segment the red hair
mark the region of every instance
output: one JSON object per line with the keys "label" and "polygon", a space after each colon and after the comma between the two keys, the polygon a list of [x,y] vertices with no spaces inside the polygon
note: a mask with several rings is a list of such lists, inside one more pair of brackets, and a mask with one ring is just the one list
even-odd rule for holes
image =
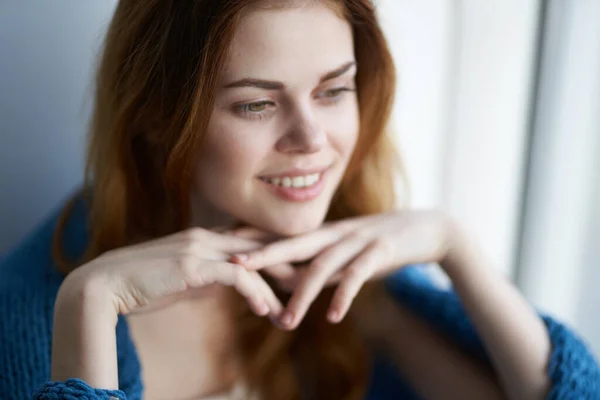
{"label": "red hair", "polygon": [[[119,1],[108,31],[97,75],[94,109],[90,127],[84,193],[94,193],[88,198],[91,236],[84,256],[77,264],[91,260],[106,251],[183,230],[189,225],[191,174],[193,162],[210,117],[217,87],[217,78],[225,62],[229,46],[244,10],[256,4],[258,0],[167,0],[133,1]],[[300,327],[295,332],[281,332],[243,307],[239,327],[239,347],[244,359],[243,372],[248,383],[266,399],[300,399],[308,384],[312,398],[352,400],[363,398],[370,372],[367,348],[356,331],[351,317],[336,325],[327,324],[324,315],[333,291],[329,288],[321,294]],[[394,65],[372,3],[368,0],[338,0],[326,2],[345,17],[352,26],[358,70],[356,80],[360,114],[360,133],[356,147],[346,172],[331,204],[327,219],[332,220],[387,211],[395,208],[394,185],[398,163],[390,137],[386,132],[395,90],[395,74]],[[71,210],[66,207],[54,237],[54,254],[58,265],[67,273],[77,266],[64,260],[61,245],[62,230]],[[270,2],[268,7],[280,7],[282,2]]]}

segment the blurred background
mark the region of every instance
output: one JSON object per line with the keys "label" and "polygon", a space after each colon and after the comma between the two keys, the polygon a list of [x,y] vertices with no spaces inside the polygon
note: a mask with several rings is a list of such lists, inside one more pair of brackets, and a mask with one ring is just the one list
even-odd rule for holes
{"label": "blurred background", "polygon": [[[596,353],[600,354],[600,168],[600,86],[600,0],[380,0],[376,2],[398,67],[399,83],[394,118],[396,138],[403,155],[411,185],[411,203],[415,208],[442,207],[461,220],[477,235],[498,269],[514,282],[540,311],[552,314],[578,330]],[[55,208],[81,183],[86,124],[91,103],[93,69],[106,26],[117,0],[27,0],[3,0],[0,4],[0,232],[0,256]]]}

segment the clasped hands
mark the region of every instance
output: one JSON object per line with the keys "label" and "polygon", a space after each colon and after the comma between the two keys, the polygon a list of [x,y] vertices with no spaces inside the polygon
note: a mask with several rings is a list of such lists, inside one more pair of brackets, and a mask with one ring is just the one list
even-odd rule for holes
{"label": "clasped hands", "polygon": [[242,227],[224,233],[265,243],[264,247],[251,251],[231,255],[229,261],[243,266],[250,271],[261,271],[273,279],[280,288],[291,293],[291,299],[277,318],[277,325],[284,329],[295,329],[301,322],[314,300],[326,286],[336,285],[335,291],[326,316],[331,323],[337,323],[344,318],[362,286],[369,280],[385,276],[409,264],[438,262],[444,258],[452,244],[451,223],[445,215],[433,211],[403,212],[393,212],[349,219],[324,224],[317,230],[297,237],[279,239],[268,233],[254,228]]}

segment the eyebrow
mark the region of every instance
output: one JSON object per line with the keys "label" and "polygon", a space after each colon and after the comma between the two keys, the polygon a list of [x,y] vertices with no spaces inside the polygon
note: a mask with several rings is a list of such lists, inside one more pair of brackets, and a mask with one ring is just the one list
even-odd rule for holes
{"label": "eyebrow", "polygon": [[[264,80],[249,78],[243,78],[245,79],[238,80],[223,86],[224,89],[246,87],[254,87],[267,90],[283,90],[286,86],[281,82]],[[335,69],[323,75],[319,80],[320,83],[336,78],[344,74],[357,64],[356,61],[350,61]]]}

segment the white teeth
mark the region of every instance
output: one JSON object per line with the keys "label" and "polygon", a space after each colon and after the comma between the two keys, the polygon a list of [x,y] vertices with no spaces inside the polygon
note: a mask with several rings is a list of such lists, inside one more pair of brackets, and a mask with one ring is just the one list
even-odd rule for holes
{"label": "white teeth", "polygon": [[269,178],[265,180],[272,185],[281,186],[287,188],[293,187],[296,188],[303,188],[312,186],[317,183],[320,179],[321,173],[317,173],[313,174],[304,176],[286,177],[281,178],[279,177]]}
{"label": "white teeth", "polygon": [[319,178],[319,174],[313,174],[305,177],[305,185],[307,186],[311,186],[318,182]]}
{"label": "white teeth", "polygon": [[299,176],[292,178],[292,183],[293,187],[298,188],[304,187],[305,186],[304,177],[300,176]]}

